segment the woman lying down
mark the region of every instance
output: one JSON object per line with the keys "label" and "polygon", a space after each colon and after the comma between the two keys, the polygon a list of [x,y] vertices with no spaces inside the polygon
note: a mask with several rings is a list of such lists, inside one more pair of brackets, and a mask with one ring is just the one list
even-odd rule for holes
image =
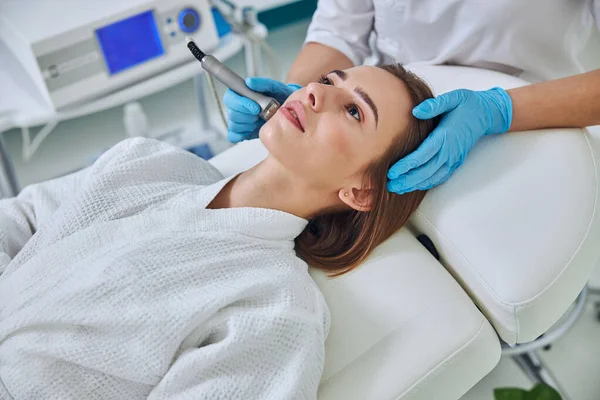
{"label": "woman lying down", "polygon": [[188,152],[151,139],[125,140],[108,151],[91,167],[72,175],[25,188],[17,198],[0,200],[0,399],[13,399],[315,399],[324,363],[324,346],[329,327],[328,306],[308,273],[307,263],[337,276],[357,266],[374,248],[401,227],[425,195],[421,191],[398,196],[386,190],[386,174],[390,165],[419,146],[435,124],[412,117],[412,108],[433,94],[425,84],[399,66],[361,67],[329,73],[324,79],[295,92],[260,132],[260,139],[270,154],[262,163],[236,176],[224,178],[212,165]]}

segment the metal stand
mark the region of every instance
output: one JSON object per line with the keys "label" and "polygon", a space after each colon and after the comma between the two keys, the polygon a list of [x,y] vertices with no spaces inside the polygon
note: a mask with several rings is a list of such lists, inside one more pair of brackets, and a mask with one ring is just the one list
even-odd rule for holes
{"label": "metal stand", "polygon": [[[261,52],[261,48],[259,44],[247,37],[244,44],[245,50],[246,76],[256,76],[262,74],[263,67],[262,66],[262,60],[260,56]],[[242,17],[244,24],[244,29],[252,33],[253,28],[260,24],[255,10],[251,7],[244,7],[242,10]]]}
{"label": "metal stand", "polygon": [[518,364],[521,369],[528,377],[531,381],[535,382],[544,383],[552,387],[558,391],[562,399],[563,400],[570,400],[570,399],[563,388],[547,366],[539,357],[536,351],[532,351],[522,354],[513,356],[513,360]]}
{"label": "metal stand", "polygon": [[260,54],[260,45],[259,45],[248,40],[246,40],[245,44],[244,42],[245,53],[246,75],[250,77],[260,75],[262,74],[262,69],[261,59],[255,55]]}
{"label": "metal stand", "polygon": [[570,400],[565,391],[548,367],[540,358],[536,351],[541,348],[547,348],[557,339],[565,334],[581,315],[587,300],[588,290],[587,285],[578,296],[565,321],[555,328],[534,341],[529,343],[517,345],[513,347],[503,343],[502,346],[502,354],[512,356],[513,360],[517,363],[524,373],[534,382],[544,383],[556,389],[560,394],[563,400]]}
{"label": "metal stand", "polygon": [[13,197],[17,195],[19,191],[19,186],[12,161],[7,149],[1,131],[0,134],[0,199],[2,195],[9,197]]}
{"label": "metal stand", "polygon": [[[595,315],[597,322],[600,322],[600,300],[595,299],[597,300],[594,301]],[[594,288],[590,287],[589,290],[589,294],[597,296],[600,296],[600,288]]]}

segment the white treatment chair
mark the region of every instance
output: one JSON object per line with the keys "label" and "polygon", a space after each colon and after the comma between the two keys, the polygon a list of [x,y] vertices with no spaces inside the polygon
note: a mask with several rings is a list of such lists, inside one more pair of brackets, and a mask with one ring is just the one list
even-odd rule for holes
{"label": "white treatment chair", "polygon": [[[534,350],[549,343],[564,331],[578,315],[584,300],[586,283],[600,255],[600,226],[598,218],[598,172],[590,134],[582,129],[557,129],[486,137],[477,144],[463,165],[448,182],[430,191],[407,227],[403,228],[378,248],[360,268],[339,278],[329,279],[316,270],[312,272],[330,307],[332,324],[326,347],[326,363],[319,391],[320,400],[458,399],[496,366],[502,353],[513,356],[531,377],[558,386],[546,369],[540,369]],[[527,84],[522,80],[487,70],[445,66],[427,66],[411,68],[430,83],[437,94],[462,87],[478,90],[498,86],[509,88]],[[210,161],[227,176],[249,168],[267,155],[259,140],[238,144]],[[438,261],[417,238],[423,233],[431,239],[440,257]]]}

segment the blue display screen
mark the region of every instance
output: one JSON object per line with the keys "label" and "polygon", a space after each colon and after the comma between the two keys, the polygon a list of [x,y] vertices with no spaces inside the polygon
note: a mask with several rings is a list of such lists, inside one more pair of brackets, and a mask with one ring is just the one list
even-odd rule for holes
{"label": "blue display screen", "polygon": [[148,11],[96,30],[96,34],[109,71],[111,75],[117,73],[164,54],[164,50],[154,16],[152,11]]}

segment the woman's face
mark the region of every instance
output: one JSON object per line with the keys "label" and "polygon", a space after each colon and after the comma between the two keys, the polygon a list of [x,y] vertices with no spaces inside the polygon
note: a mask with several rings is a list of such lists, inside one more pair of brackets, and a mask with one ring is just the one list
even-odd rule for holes
{"label": "woman's face", "polygon": [[338,191],[344,188],[361,187],[364,168],[378,157],[382,156],[393,140],[397,140],[399,133],[407,130],[412,107],[410,96],[404,83],[389,72],[376,67],[362,66],[342,71],[334,71],[325,76],[320,83],[312,83],[292,94],[273,117],[260,130],[260,139],[273,157],[297,179],[301,179],[305,185],[317,190]]}

